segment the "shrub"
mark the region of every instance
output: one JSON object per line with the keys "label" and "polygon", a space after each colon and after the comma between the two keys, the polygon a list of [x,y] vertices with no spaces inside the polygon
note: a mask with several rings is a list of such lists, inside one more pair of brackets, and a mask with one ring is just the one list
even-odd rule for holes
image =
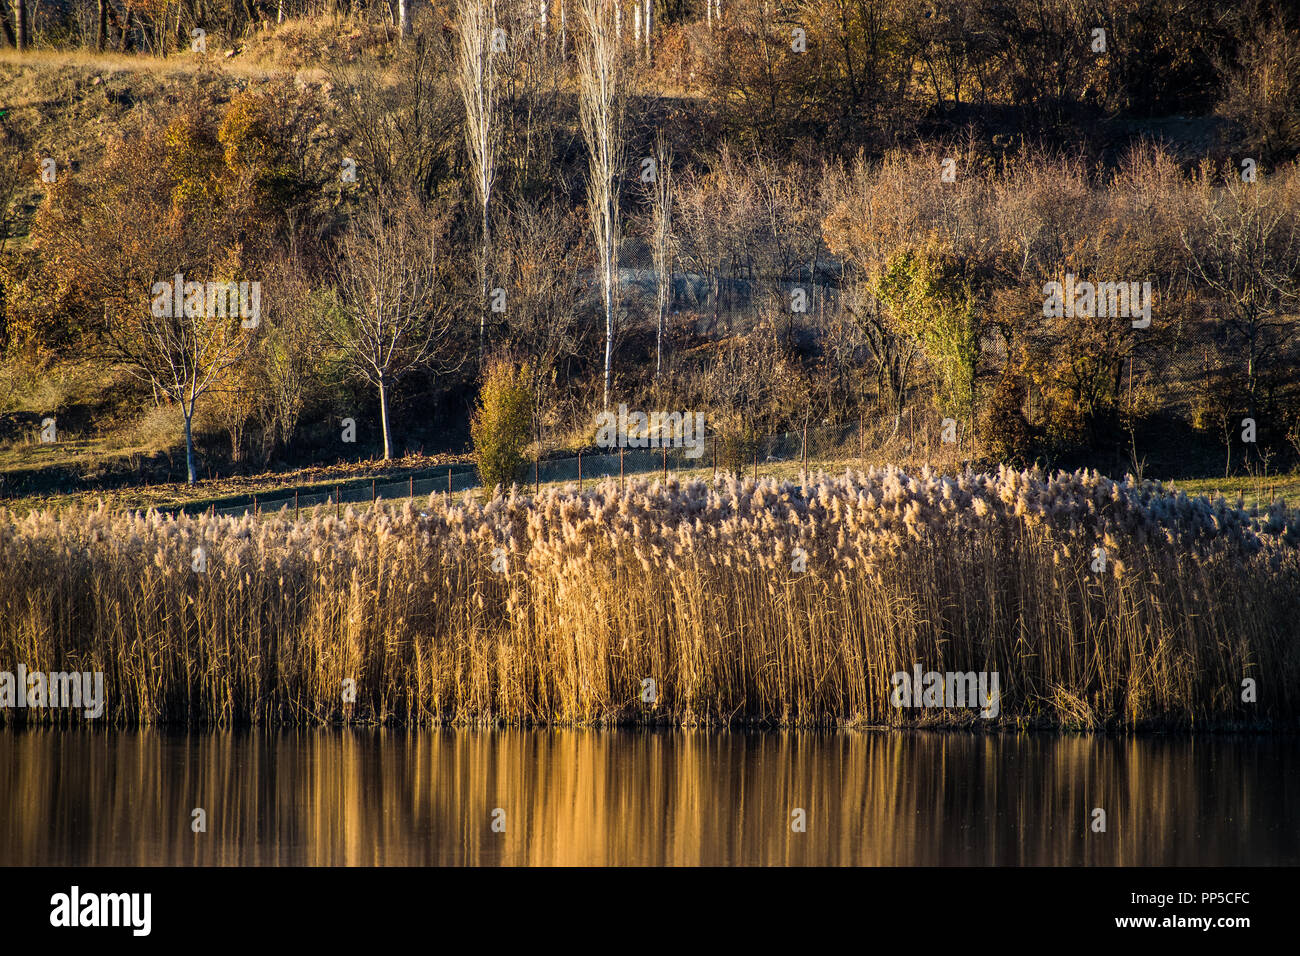
{"label": "shrub", "polygon": [[479,405],[472,418],[471,433],[480,478],[484,487],[507,486],[517,477],[524,460],[524,451],[528,443],[531,423],[531,395],[528,386],[529,367],[525,365],[517,367],[505,359],[496,359],[488,366],[479,398]]}
{"label": "shrub", "polygon": [[717,464],[723,471],[744,474],[753,461],[758,449],[759,433],[748,416],[724,413],[716,414],[712,416],[717,430]]}
{"label": "shrub", "polygon": [[1017,465],[1024,464],[1031,450],[1032,433],[1023,412],[1024,384],[1011,374],[1004,374],[994,389],[987,403],[982,432],[990,456],[995,460]]}

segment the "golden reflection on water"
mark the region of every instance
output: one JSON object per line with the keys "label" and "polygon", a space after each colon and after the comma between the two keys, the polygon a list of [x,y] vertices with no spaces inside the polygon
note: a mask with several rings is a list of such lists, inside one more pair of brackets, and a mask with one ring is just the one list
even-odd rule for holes
{"label": "golden reflection on water", "polygon": [[[825,734],[598,731],[259,731],[192,734],[0,730],[0,863],[126,865],[500,865],[947,865],[1293,865],[1300,861],[1298,750],[1290,738],[1107,738],[906,733]],[[1096,806],[1107,812],[1107,833],[1093,833],[1088,826]],[[207,833],[191,832],[191,810],[207,810]],[[806,811],[807,832],[791,832],[793,809]],[[505,833],[491,829],[496,808],[504,811]]]}

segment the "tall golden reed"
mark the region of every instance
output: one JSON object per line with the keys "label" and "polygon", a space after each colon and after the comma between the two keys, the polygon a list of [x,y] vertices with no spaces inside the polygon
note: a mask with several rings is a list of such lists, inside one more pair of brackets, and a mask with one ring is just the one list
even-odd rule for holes
{"label": "tall golden reed", "polygon": [[[688,723],[757,720],[806,725],[837,722],[980,722],[977,711],[903,711],[890,705],[892,673],[913,669],[1000,672],[1002,718],[1080,727],[1217,724],[1293,725],[1300,696],[1300,519],[1280,504],[1262,513],[1086,473],[913,474],[889,468],[797,483],[744,479],[600,486],[448,503],[439,497],[391,510],[233,518],[111,513],[102,507],[19,517],[0,511],[0,670],[104,670],[109,720],[118,723],[304,723],[338,721],[561,723],[672,720]],[[25,720],[80,720],[63,712],[30,710]],[[1258,702],[1241,700],[1245,678],[1257,681]],[[204,548],[207,570],[194,571],[194,549]],[[654,681],[654,701],[642,700],[647,677]],[[355,701],[342,693],[355,680]]]}

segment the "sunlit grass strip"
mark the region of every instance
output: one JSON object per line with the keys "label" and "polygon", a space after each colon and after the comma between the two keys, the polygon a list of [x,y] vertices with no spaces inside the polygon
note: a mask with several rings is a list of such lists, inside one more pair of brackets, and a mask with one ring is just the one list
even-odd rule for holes
{"label": "sunlit grass strip", "polygon": [[[1082,473],[1045,478],[1011,471],[954,478],[882,469],[798,483],[742,479],[597,486],[486,500],[437,496],[393,510],[252,517],[129,515],[95,509],[0,517],[0,669],[105,671],[108,719],[118,723],[508,722],[767,721],[793,723],[980,722],[976,711],[907,711],[890,706],[891,674],[911,669],[1001,672],[1001,718],[1081,727],[1197,724],[1294,725],[1300,673],[1300,520],[1280,505],[1261,514]],[[77,720],[59,712],[25,711],[27,720]],[[1241,701],[1244,678],[1258,682],[1258,703]],[[654,703],[642,701],[643,679],[655,680]],[[194,549],[204,549],[207,571],[194,571]],[[1106,549],[1105,571],[1092,569],[1097,547]],[[344,681],[355,681],[356,701],[344,701]]]}

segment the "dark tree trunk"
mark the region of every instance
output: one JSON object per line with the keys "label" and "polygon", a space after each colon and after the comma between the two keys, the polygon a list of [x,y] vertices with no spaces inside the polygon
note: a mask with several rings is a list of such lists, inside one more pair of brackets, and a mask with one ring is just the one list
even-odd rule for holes
{"label": "dark tree trunk", "polygon": [[107,39],[108,0],[97,0],[97,11],[98,15],[96,39],[96,50],[101,53],[104,51]]}
{"label": "dark tree trunk", "polygon": [[0,32],[2,32],[5,40],[10,46],[17,46],[17,41],[10,19],[10,11],[7,0],[0,0]]}

